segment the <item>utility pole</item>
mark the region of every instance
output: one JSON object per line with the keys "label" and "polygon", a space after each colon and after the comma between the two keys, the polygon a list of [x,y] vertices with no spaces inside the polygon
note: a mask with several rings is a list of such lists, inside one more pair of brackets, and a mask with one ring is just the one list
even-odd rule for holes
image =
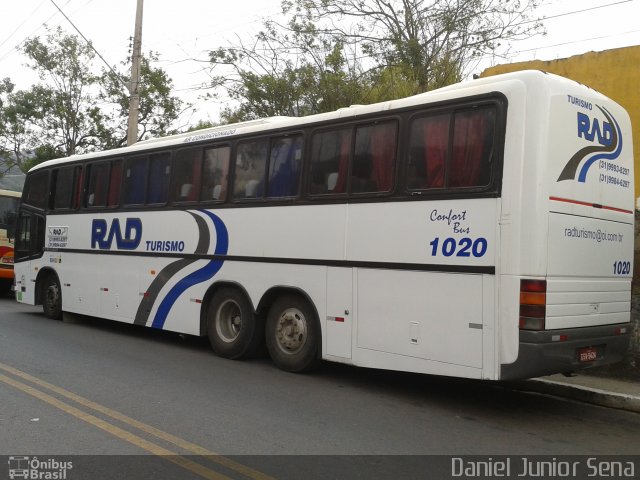
{"label": "utility pole", "polygon": [[137,0],[136,13],[132,55],[131,81],[129,86],[130,100],[128,126],[127,145],[131,145],[137,142],[138,132],[138,115],[140,98],[139,93],[141,62],[141,44],[142,26],[143,0]]}

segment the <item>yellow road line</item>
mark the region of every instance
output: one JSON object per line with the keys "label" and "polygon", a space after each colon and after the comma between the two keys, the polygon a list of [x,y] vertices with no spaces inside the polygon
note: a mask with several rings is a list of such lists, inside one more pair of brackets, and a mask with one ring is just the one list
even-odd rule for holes
{"label": "yellow road line", "polygon": [[134,419],[114,410],[99,404],[59,387],[7,365],[0,363],[0,369],[47,389],[87,407],[131,426],[197,455],[205,457],[210,460],[223,466],[255,480],[274,480],[273,478],[265,474],[208,450],[198,445]]}
{"label": "yellow road line", "polygon": [[57,399],[28,385],[0,374],[0,381],[5,383],[53,406],[79,419],[105,431],[123,440],[164,459],[172,462],[204,478],[212,480],[232,480],[228,477],[218,473],[171,451],[153,443],[105,421]]}

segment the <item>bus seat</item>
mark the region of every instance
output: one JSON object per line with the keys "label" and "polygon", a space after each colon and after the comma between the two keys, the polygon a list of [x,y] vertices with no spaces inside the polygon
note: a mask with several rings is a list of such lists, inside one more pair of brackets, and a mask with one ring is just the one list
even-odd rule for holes
{"label": "bus seat", "polygon": [[257,180],[253,179],[248,181],[245,187],[245,198],[249,198],[256,197],[258,188],[260,182]]}
{"label": "bus seat", "polygon": [[193,185],[191,184],[183,184],[180,189],[180,200],[186,200],[191,192]]}
{"label": "bus seat", "polygon": [[335,188],[337,183],[338,177],[338,172],[333,172],[328,175],[327,180],[327,190],[328,192],[332,192]]}
{"label": "bus seat", "polygon": [[222,185],[215,185],[212,192],[212,198],[216,200],[220,199],[221,189],[222,191]]}

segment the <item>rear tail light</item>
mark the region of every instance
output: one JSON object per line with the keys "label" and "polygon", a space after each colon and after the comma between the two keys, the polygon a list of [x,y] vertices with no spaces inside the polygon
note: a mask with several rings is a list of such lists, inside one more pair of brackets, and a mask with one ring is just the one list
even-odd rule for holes
{"label": "rear tail light", "polygon": [[522,330],[544,330],[545,326],[546,308],[546,280],[534,280],[522,279],[520,287],[520,299],[519,322],[519,328]]}

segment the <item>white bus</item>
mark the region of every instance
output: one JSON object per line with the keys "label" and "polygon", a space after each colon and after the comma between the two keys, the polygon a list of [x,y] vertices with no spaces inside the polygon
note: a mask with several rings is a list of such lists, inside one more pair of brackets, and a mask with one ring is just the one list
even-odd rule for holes
{"label": "white bus", "polygon": [[558,76],[529,71],[471,81],[409,98],[301,118],[270,118],[142,142],[127,148],[49,161],[33,168],[27,178],[19,214],[16,265],[17,301],[42,305],[47,316],[57,318],[71,312],[194,335],[207,335],[216,354],[235,359],[253,355],[264,343],[276,366],[289,371],[306,371],[320,359],[366,367],[483,379],[514,379],[568,371],[620,361],[629,344],[634,212],[633,157],[629,117],[622,107],[589,88]]}

